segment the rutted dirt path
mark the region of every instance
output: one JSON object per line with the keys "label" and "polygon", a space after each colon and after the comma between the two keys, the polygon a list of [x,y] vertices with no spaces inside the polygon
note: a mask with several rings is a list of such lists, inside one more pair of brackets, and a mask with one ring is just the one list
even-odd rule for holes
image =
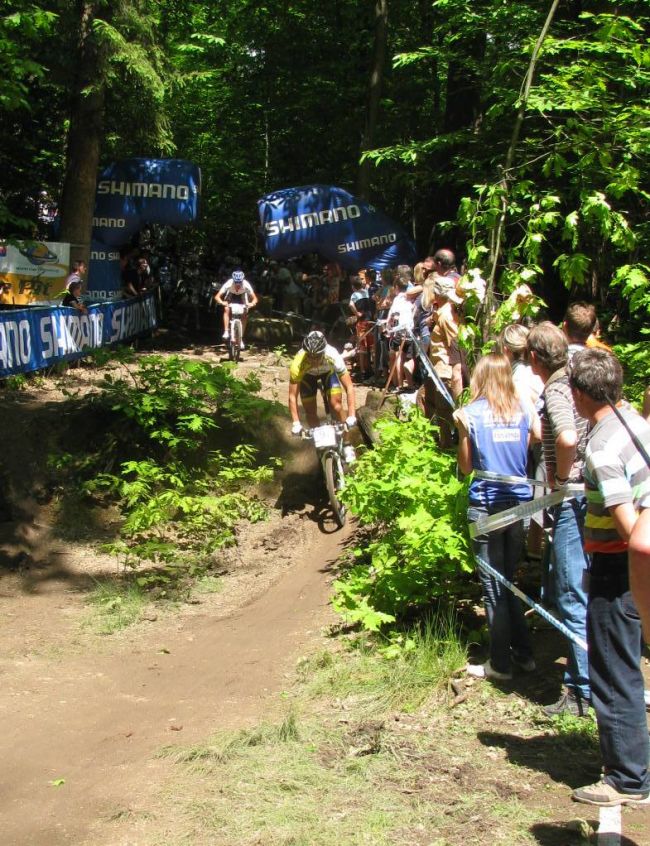
{"label": "rutted dirt path", "polygon": [[[121,840],[114,822],[146,808],[148,798],[161,786],[173,765],[155,755],[163,746],[199,742],[220,728],[246,727],[267,717],[297,659],[322,636],[322,628],[335,620],[328,606],[330,570],[351,530],[336,531],[318,512],[318,484],[312,455],[300,447],[286,477],[285,488],[268,522],[249,527],[238,548],[226,552],[223,591],[176,610],[154,610],[148,619],[106,639],[84,629],[85,597],[94,577],[115,570],[115,561],[96,552],[97,533],[79,528],[79,539],[56,538],[33,482],[43,458],[35,440],[57,403],[56,391],[4,397],[5,464],[10,469],[12,494],[22,502],[22,513],[15,523],[0,524],[0,761],[0,843],[7,846],[110,845],[137,840]],[[277,398],[281,367],[269,366],[269,397]],[[68,373],[68,386],[85,385],[84,371]],[[257,369],[262,359],[248,355],[248,368]]]}
{"label": "rutted dirt path", "polygon": [[[4,729],[0,749],[3,766],[0,781],[0,810],[3,844],[89,844],[114,843],[108,822],[137,808],[164,778],[167,762],[155,758],[156,751],[167,744],[199,742],[217,728],[245,726],[265,716],[272,694],[282,689],[285,675],[331,617],[327,605],[328,588],[327,565],[337,556],[344,533],[321,535],[269,590],[238,611],[218,619],[208,611],[184,618],[122,640],[120,647],[105,655],[83,652],[61,658],[38,656],[5,663],[0,701]],[[65,778],[60,788],[52,783]]]}

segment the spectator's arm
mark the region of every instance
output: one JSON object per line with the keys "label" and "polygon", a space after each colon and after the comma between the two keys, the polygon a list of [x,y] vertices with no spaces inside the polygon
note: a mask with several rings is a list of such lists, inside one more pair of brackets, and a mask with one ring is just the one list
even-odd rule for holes
{"label": "spectator's arm", "polygon": [[631,501],[609,507],[609,511],[614,521],[616,529],[622,540],[628,541],[638,517],[637,513]]}
{"label": "spectator's arm", "polygon": [[418,296],[422,293],[423,289],[423,285],[416,285],[406,291],[406,298],[411,301],[416,300]]}
{"label": "spectator's arm", "polygon": [[458,464],[460,470],[465,476],[472,472],[472,464],[471,443],[467,429],[461,413],[457,412],[454,416],[454,420],[456,424],[459,433],[458,454]]}
{"label": "spectator's arm", "polygon": [[644,508],[640,513],[629,538],[629,564],[630,586],[635,603],[641,619],[645,641],[650,643],[650,508]]}
{"label": "spectator's arm", "polygon": [[457,362],[452,367],[452,373],[450,383],[450,391],[453,399],[457,401],[463,390],[462,367],[462,362]]}
{"label": "spectator's arm", "polygon": [[[576,454],[577,442],[577,433],[575,429],[565,429],[559,433],[555,440],[556,476],[560,478],[565,479],[569,477]],[[553,484],[553,480],[548,480]]]}
{"label": "spectator's arm", "polygon": [[346,373],[338,374],[338,377],[346,393],[347,409],[347,414],[350,418],[356,416],[356,406],[354,385],[349,374],[346,369]]}

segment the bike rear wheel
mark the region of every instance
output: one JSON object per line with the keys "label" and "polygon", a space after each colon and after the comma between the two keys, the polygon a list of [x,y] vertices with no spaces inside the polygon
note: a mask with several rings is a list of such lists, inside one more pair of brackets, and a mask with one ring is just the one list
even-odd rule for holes
{"label": "bike rear wheel", "polygon": [[343,527],[346,521],[346,506],[339,500],[339,494],[344,486],[345,481],[343,468],[340,456],[334,452],[329,452],[324,456],[323,466],[327,491],[334,516],[336,522],[339,527]]}
{"label": "bike rear wheel", "polygon": [[242,333],[242,326],[241,322],[238,318],[231,321],[230,331],[229,352],[230,360],[237,362],[240,360]]}

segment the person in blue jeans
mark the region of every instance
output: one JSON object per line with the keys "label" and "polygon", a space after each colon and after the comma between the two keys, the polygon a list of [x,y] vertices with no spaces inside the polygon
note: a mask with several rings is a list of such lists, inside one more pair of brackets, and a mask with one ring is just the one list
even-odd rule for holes
{"label": "person in blue jeans", "polygon": [[[579,484],[583,482],[584,454],[587,440],[588,422],[578,413],[570,389],[567,370],[569,348],[566,336],[557,326],[547,321],[532,328],[527,339],[528,356],[533,372],[544,381],[541,415],[543,456],[548,487],[559,490],[568,484]],[[550,577],[551,594],[561,622],[582,641],[586,641],[587,598],[586,577],[588,562],[583,546],[586,501],[584,495],[565,499],[552,510],[553,530]],[[586,716],[590,706],[591,695],[587,652],[574,640],[567,640],[567,660],[563,689],[558,700],[542,709],[548,717],[566,713],[576,716]]]}
{"label": "person in blue jeans", "polygon": [[[473,479],[469,491],[468,521],[473,522],[486,515],[494,514],[531,499],[532,488],[525,482],[528,448],[532,440],[539,440],[540,432],[539,420],[532,406],[517,394],[512,377],[510,363],[504,355],[492,353],[478,361],[470,383],[470,403],[453,415],[459,431],[458,461],[461,472],[486,471],[512,477],[519,477],[522,481],[495,481],[479,478]],[[485,664],[467,666],[469,675],[503,681],[511,679],[513,664],[527,672],[535,670],[531,639],[521,602],[515,595],[479,566],[479,573],[490,635],[489,659]],[[521,561],[524,547],[524,530],[522,520],[499,530],[473,538],[473,548],[477,560],[486,562],[511,582]]]}
{"label": "person in blue jeans", "polygon": [[596,715],[603,770],[602,780],[573,791],[572,798],[587,804],[609,806],[650,803],[649,740],[644,698],[641,621],[631,591],[628,563],[629,540],[643,512],[650,508],[650,425],[631,408],[615,408],[622,394],[623,369],[614,355],[601,349],[588,349],[574,355],[569,379],[576,407],[591,424],[585,455],[584,477],[588,503],[585,524],[585,549],[591,556],[587,621],[587,636],[592,702]]}

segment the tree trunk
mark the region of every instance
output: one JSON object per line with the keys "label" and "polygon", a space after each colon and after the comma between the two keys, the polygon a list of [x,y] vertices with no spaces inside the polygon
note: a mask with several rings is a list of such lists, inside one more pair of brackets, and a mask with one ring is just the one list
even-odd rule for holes
{"label": "tree trunk", "polygon": [[93,24],[98,12],[99,2],[82,2],[79,7],[80,21],[77,73],[72,94],[66,154],[66,169],[60,204],[60,241],[71,243],[71,259],[89,262],[93,212],[95,203],[96,183],[101,149],[104,111],[104,90],[101,58],[93,30]]}
{"label": "tree trunk", "polygon": [[[367,113],[361,149],[362,153],[374,148],[379,111],[381,92],[386,56],[388,24],[388,0],[376,0],[375,7],[375,36],[373,65],[369,83]],[[364,199],[369,199],[370,180],[372,164],[370,160],[366,159],[360,163],[357,184],[357,195]]]}
{"label": "tree trunk", "polygon": [[501,252],[502,242],[509,199],[509,192],[516,150],[524,120],[528,101],[539,57],[540,52],[556,13],[560,0],[552,0],[545,22],[534,46],[519,100],[519,105],[500,181],[501,192],[501,207],[496,226],[492,229],[490,237],[490,272],[484,305],[483,340],[487,340],[491,335],[492,311],[494,300],[494,290]]}

